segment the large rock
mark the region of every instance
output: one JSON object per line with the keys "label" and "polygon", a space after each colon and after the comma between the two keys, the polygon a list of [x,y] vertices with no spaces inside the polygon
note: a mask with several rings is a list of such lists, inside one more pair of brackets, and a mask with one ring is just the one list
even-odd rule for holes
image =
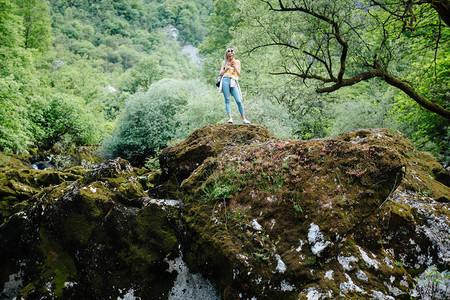
{"label": "large rock", "polygon": [[[89,173],[66,172],[76,176],[69,181],[50,173],[55,182],[41,186],[32,184],[42,171],[23,171],[24,167],[10,168],[3,175],[36,189],[23,207],[0,227],[0,298],[22,297],[26,299],[114,299],[132,295],[146,299],[187,298],[218,299],[212,287],[197,285],[198,275],[190,276],[181,258],[185,258],[191,271],[203,273],[219,289],[222,299],[409,299],[432,294],[446,300],[445,281],[437,285],[430,276],[415,282],[416,276],[449,269],[450,257],[449,187],[444,184],[448,175],[430,155],[416,150],[404,135],[381,129],[352,131],[333,138],[304,141],[274,139],[263,126],[219,124],[204,126],[179,145],[164,150],[160,157],[162,173],[133,168],[128,162],[118,159],[101,164]],[[183,287],[174,292],[172,284],[196,282],[190,291]],[[174,197],[161,199],[161,194]]]}
{"label": "large rock", "polygon": [[[344,134],[335,138],[305,141],[275,140],[234,146],[227,144],[202,161],[181,184],[185,199],[186,225],[189,233],[187,255],[191,267],[204,273],[220,287],[224,298],[293,299],[312,297],[316,299],[355,298],[373,298],[377,299],[406,298],[419,295],[420,287],[414,289],[414,277],[430,266],[437,265],[443,270],[449,267],[449,221],[448,202],[449,188],[432,177],[440,167],[428,154],[416,151],[404,135],[383,130],[363,130]],[[202,143],[191,136],[188,144],[194,145]],[[182,157],[183,148],[179,148],[179,156],[174,152],[171,157]],[[179,175],[179,169],[169,167],[168,174],[172,170]]]}
{"label": "large rock", "polygon": [[0,249],[1,281],[4,285],[2,297],[10,298],[18,296],[28,299],[116,299],[131,290],[148,299],[166,298],[177,274],[169,272],[168,259],[178,255],[177,226],[179,201],[164,206],[164,201],[156,201],[148,198],[129,163],[123,160],[118,159],[100,165],[82,179],[70,184],[62,184],[50,191],[45,191],[37,195],[38,199],[32,207],[13,216],[0,227],[0,240],[2,244]]}
{"label": "large rock", "polygon": [[15,213],[25,209],[32,204],[29,200],[34,196],[46,188],[50,190],[54,187],[64,182],[74,181],[81,178],[84,172],[81,167],[77,168],[69,169],[63,172],[55,170],[34,170],[31,165],[13,156],[0,154],[0,224],[10,216]]}
{"label": "large rock", "polygon": [[159,159],[162,172],[165,177],[171,177],[180,183],[186,178],[207,158],[219,154],[224,148],[233,146],[257,144],[273,138],[265,127],[258,125],[244,126],[233,124],[219,124],[217,125],[208,125],[195,131],[184,141],[175,146],[164,149],[160,154]]}

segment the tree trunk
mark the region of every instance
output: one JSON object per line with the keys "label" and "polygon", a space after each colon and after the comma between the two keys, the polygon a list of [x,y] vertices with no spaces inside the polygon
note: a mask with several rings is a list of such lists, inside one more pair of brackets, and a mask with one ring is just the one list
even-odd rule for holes
{"label": "tree trunk", "polygon": [[450,1],[446,0],[431,0],[430,2],[432,6],[438,13],[442,20],[450,27]]}

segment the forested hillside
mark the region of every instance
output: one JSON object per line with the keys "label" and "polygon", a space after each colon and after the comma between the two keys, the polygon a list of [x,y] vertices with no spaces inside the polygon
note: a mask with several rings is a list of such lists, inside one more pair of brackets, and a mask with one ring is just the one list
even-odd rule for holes
{"label": "forested hillside", "polygon": [[98,145],[109,131],[128,97],[141,89],[145,90],[154,82],[166,77],[182,79],[198,77],[198,66],[190,64],[189,59],[180,53],[182,46],[190,44],[197,46],[202,40],[206,30],[205,21],[213,9],[212,1],[140,1],[136,0],[108,1],[87,1],[1,0],[0,5],[0,78],[1,92],[0,148],[4,151],[24,152],[31,146],[48,148],[56,143],[80,145]]}
{"label": "forested hillside", "polygon": [[[140,164],[166,146],[184,139],[190,132],[204,125],[224,121],[223,97],[216,94],[214,84],[226,47],[234,47],[243,66],[241,82],[246,110],[251,121],[266,126],[276,137],[307,139],[334,135],[353,129],[383,127],[403,132],[422,150],[430,151],[442,162],[449,162],[450,31],[441,2],[413,1],[409,5],[394,1],[310,1],[170,0],[71,0],[1,0],[0,5],[0,149],[7,152],[24,153],[29,147],[47,149],[53,146],[102,145],[103,153],[109,157],[122,156]],[[194,56],[197,46],[202,57]]]}

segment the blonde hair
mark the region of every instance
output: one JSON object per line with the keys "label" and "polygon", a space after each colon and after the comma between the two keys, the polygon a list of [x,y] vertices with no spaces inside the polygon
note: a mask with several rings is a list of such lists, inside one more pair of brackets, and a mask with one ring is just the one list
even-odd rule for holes
{"label": "blonde hair", "polygon": [[234,53],[234,50],[231,48],[227,48],[229,49],[226,49],[224,56],[225,63],[228,59],[228,53]]}

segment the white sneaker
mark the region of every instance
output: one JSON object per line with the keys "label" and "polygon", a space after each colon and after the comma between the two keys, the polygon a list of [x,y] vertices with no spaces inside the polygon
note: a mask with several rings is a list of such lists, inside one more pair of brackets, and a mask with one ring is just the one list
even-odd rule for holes
{"label": "white sneaker", "polygon": [[243,119],[243,124],[250,124],[250,121],[246,120],[248,119]]}
{"label": "white sneaker", "polygon": [[231,117],[228,121],[228,123],[233,123],[233,119]]}

